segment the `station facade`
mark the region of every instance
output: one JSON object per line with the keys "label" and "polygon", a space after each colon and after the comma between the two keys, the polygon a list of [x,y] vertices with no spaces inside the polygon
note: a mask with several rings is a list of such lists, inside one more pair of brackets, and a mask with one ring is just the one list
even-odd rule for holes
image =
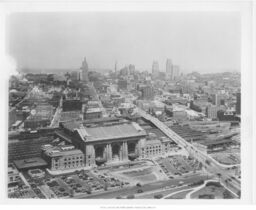
{"label": "station facade", "polygon": [[142,143],[145,139],[147,135],[146,131],[140,127],[137,123],[124,120],[123,121],[111,122],[107,121],[93,124],[85,124],[82,122],[67,122],[60,125],[63,129],[64,135],[69,137],[70,143],[72,143],[75,147],[80,149],[84,154],[85,162],[85,166],[99,166],[99,165],[123,161],[133,160],[136,158],[141,157],[142,153]]}

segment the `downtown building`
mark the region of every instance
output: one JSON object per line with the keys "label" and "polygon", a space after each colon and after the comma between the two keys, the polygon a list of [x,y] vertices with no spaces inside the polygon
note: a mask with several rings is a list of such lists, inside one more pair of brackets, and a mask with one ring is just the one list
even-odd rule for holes
{"label": "downtown building", "polygon": [[170,76],[171,78],[173,73],[173,69],[172,60],[171,59],[167,59],[166,64],[166,74],[169,79]]}
{"label": "downtown building", "polygon": [[157,77],[159,73],[159,63],[157,61],[153,61],[152,68],[152,75],[153,77]]}
{"label": "downtown building", "polygon": [[216,119],[214,120],[218,119],[218,111],[223,110],[225,110],[226,109],[224,105],[220,106],[210,104],[210,106],[209,104],[206,108],[206,113],[205,113],[207,118],[212,119]]}
{"label": "downtown building", "polygon": [[152,100],[154,99],[154,95],[155,95],[153,86],[149,85],[145,85],[140,87],[141,95],[142,100]]}
{"label": "downtown building", "polygon": [[176,80],[180,75],[180,70],[178,65],[173,65],[172,69],[171,78],[172,80]]}
{"label": "downtown building", "polygon": [[214,94],[212,94],[211,99],[213,104],[218,106],[223,105],[225,105],[225,101],[226,97],[224,94],[216,93]]}
{"label": "downtown building", "polygon": [[236,114],[239,115],[241,114],[241,92],[238,92],[236,95]]}
{"label": "downtown building", "polygon": [[80,69],[79,76],[79,80],[83,82],[87,82],[89,81],[88,76],[88,72],[89,70],[88,65],[85,57],[82,63],[82,65]]}

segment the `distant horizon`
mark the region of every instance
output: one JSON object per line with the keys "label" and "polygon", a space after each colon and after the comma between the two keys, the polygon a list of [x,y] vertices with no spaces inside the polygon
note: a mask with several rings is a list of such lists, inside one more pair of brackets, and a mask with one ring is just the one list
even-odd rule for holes
{"label": "distant horizon", "polygon": [[182,72],[186,73],[195,71],[203,73],[212,72],[240,71],[241,31],[241,23],[239,13],[233,12],[88,12],[74,13],[57,12],[49,13],[40,12],[36,13],[14,13],[9,16],[7,20],[7,52],[15,62],[18,69],[22,68],[59,69],[78,69],[80,66],[84,57],[86,57],[90,69],[113,69],[117,60],[118,70],[129,64],[134,64],[137,69],[151,71],[154,59],[159,63],[160,71],[165,72],[166,59],[171,59],[173,64],[179,66]]}
{"label": "distant horizon", "polygon": [[[45,71],[47,71],[47,73],[61,73],[66,72],[79,71],[80,68],[49,68],[45,69],[35,68],[23,68],[18,70],[18,71],[24,73],[24,69],[26,74],[27,72],[25,71],[28,71],[30,73],[42,73]],[[185,72],[181,71],[180,73],[189,74],[195,72],[202,74],[210,74],[227,73],[242,73],[239,71],[235,70],[231,70],[227,71],[223,70],[224,71],[207,72],[193,71]],[[110,69],[104,68],[101,69],[97,68],[89,68],[89,71],[94,71],[102,73],[105,73],[110,71],[114,71],[114,69]],[[136,71],[141,72],[148,71],[146,72],[152,73],[151,70],[140,70],[136,69]],[[158,72],[165,73],[166,73],[165,71],[161,71],[161,70]],[[117,70],[120,71],[120,69]]]}

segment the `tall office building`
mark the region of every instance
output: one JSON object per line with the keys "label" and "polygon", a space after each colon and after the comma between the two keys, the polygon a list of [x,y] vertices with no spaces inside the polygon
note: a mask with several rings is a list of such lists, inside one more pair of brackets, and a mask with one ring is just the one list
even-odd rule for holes
{"label": "tall office building", "polygon": [[179,77],[180,71],[179,66],[175,65],[172,66],[172,70],[171,79],[173,80],[177,79]]}
{"label": "tall office building", "polygon": [[125,76],[129,74],[129,70],[128,66],[123,67],[125,68],[120,69],[120,75],[121,75]]}
{"label": "tall office building", "polygon": [[153,61],[152,68],[152,72],[153,76],[157,76],[159,73],[159,65],[157,61]]}
{"label": "tall office building", "polygon": [[241,113],[241,92],[238,92],[236,95],[236,114],[240,115]]}
{"label": "tall office building", "polygon": [[119,79],[118,82],[118,91],[123,90],[127,90],[128,83],[126,79]]}
{"label": "tall office building", "polygon": [[117,60],[115,63],[115,75],[117,75]]}
{"label": "tall office building", "polygon": [[142,99],[145,100],[153,100],[154,98],[154,90],[152,86],[150,85],[146,85],[141,87],[140,88],[142,95]]}
{"label": "tall office building", "polygon": [[128,66],[129,70],[129,74],[134,74],[135,70],[135,65],[131,64]]}
{"label": "tall office building", "polygon": [[216,93],[217,94],[212,94],[212,95],[211,99],[213,104],[218,106],[226,104],[225,103],[225,95]]}
{"label": "tall office building", "polygon": [[86,59],[85,57],[82,63],[82,65],[80,69],[80,80],[86,82],[88,82],[88,65]]}
{"label": "tall office building", "polygon": [[166,64],[166,75],[170,76],[172,73],[172,69],[173,67],[171,59],[167,59]]}

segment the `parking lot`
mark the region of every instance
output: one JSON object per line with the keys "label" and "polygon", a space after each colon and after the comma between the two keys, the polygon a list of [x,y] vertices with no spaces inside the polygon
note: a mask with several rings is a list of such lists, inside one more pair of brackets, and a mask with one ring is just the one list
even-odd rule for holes
{"label": "parking lot", "polygon": [[236,164],[240,164],[240,154],[238,153],[233,153],[221,152],[217,152],[219,153],[214,153],[210,155],[219,162],[223,164],[231,165]]}
{"label": "parking lot", "polygon": [[202,167],[200,163],[194,159],[192,158],[180,155],[173,155],[175,156],[170,156],[166,158],[161,158],[157,159],[157,162],[166,175],[170,178],[174,178],[176,176],[181,176],[185,174],[192,173],[201,170]]}
{"label": "parking lot", "polygon": [[119,179],[108,174],[104,175],[104,174],[98,172],[94,173],[90,171],[86,171],[78,171],[68,174],[56,176],[52,176],[46,173],[46,175],[40,179],[34,179],[30,177],[25,172],[24,174],[31,187],[36,194],[40,198],[71,198],[75,196],[83,195],[87,195],[95,193],[98,193],[109,190],[113,190],[125,187],[125,186],[129,185],[129,182],[120,181]]}

